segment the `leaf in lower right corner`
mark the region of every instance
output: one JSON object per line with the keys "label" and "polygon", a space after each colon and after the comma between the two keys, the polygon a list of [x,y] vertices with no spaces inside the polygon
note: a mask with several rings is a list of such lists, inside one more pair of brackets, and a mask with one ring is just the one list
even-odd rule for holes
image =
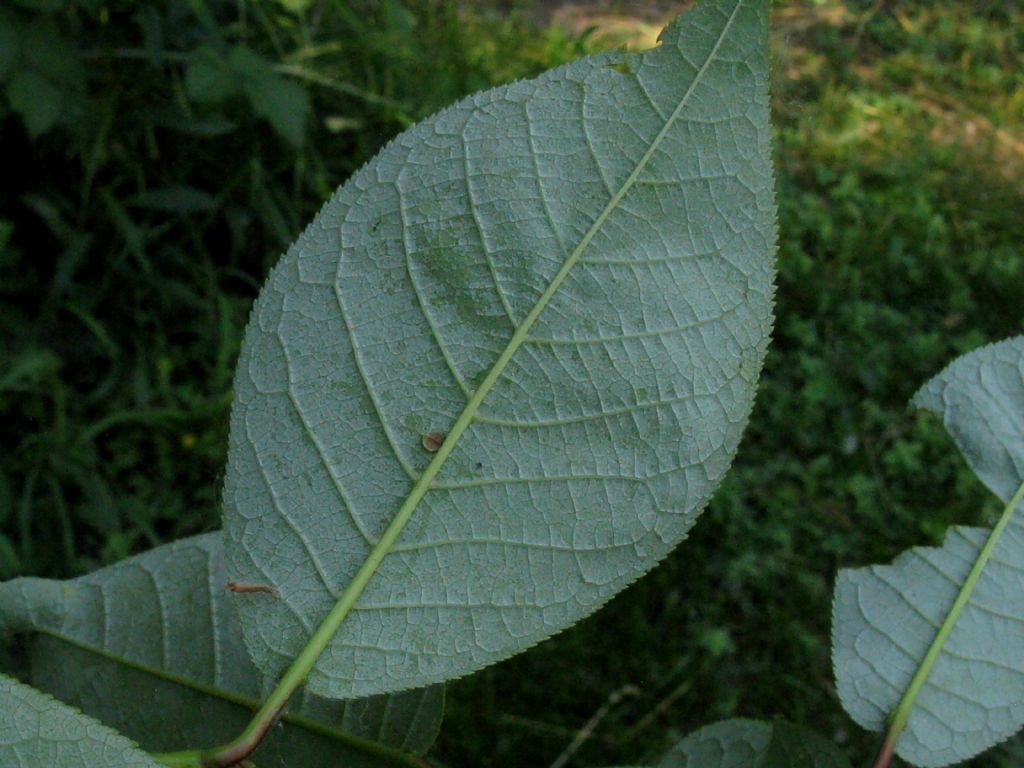
{"label": "leaf in lower right corner", "polygon": [[95,720],[39,691],[0,674],[0,767],[9,768],[158,768],[156,763],[128,739]]}
{"label": "leaf in lower right corner", "polygon": [[698,730],[681,741],[657,764],[657,768],[849,768],[849,762],[834,743],[808,729],[779,721],[771,723],[744,719],[734,719],[713,724]]}
{"label": "leaf in lower right corner", "polygon": [[[937,767],[965,760],[1009,738],[1024,725],[1024,517],[1009,507],[996,528],[953,528],[940,548],[915,548],[904,553],[891,565],[841,571],[836,584],[833,621],[833,657],[839,694],[848,713],[863,727],[881,731],[898,708],[910,715],[896,745],[896,754],[916,766]],[[1005,502],[1012,498],[1024,477],[1024,337],[1018,337],[964,354],[922,388],[913,404],[939,416],[973,471]],[[938,653],[915,698],[906,693],[932,647]],[[969,596],[958,614],[952,610],[960,592]],[[973,589],[964,588],[972,569],[979,575]],[[943,643],[939,630],[945,624],[953,627]]]}
{"label": "leaf in lower right corner", "polygon": [[[215,532],[165,545],[68,582],[24,577],[0,584],[0,642],[12,635],[22,640],[27,659],[22,674],[31,684],[74,705],[153,752],[216,746],[237,735],[275,682],[260,675],[245,654],[235,604],[245,599],[274,600],[271,594],[239,594],[230,590],[223,565],[221,533]],[[342,765],[346,768],[383,768],[429,748],[440,725],[444,699],[443,688],[437,687],[348,702],[324,699],[300,691],[253,757],[260,768],[320,768],[326,765]],[[0,768],[18,764],[0,760]]]}

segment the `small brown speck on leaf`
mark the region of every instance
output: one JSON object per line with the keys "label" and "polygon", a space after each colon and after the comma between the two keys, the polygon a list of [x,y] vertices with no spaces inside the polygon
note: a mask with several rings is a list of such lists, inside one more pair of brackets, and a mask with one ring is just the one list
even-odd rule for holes
{"label": "small brown speck on leaf", "polygon": [[229,581],[226,586],[231,592],[240,593],[266,593],[278,596],[278,592],[273,586],[265,584],[249,583],[233,581]]}
{"label": "small brown speck on leaf", "polygon": [[425,450],[431,453],[435,453],[440,449],[444,442],[445,438],[444,434],[437,432],[430,432],[423,435],[422,440],[422,445]]}

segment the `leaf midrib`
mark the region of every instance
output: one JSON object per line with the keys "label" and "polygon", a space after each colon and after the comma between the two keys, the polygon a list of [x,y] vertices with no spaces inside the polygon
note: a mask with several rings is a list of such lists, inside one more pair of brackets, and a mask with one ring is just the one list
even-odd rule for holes
{"label": "leaf midrib", "polygon": [[909,720],[910,715],[935,666],[945,650],[946,644],[964,609],[969,603],[978,582],[981,578],[1003,534],[1015,516],[1018,508],[1024,499],[1024,483],[1022,483],[1006,505],[999,519],[980,549],[977,557],[959,590],[956,597],[892,715],[887,732],[885,742],[894,746]]}
{"label": "leaf midrib", "polygon": [[505,347],[449,431],[443,444],[418,479],[396,514],[345,589],[282,680],[282,689],[305,678],[353,608],[372,577],[391,550],[453,450],[459,439],[475,418],[483,401],[517,351],[526,340],[529,331],[603,225],[632,187],[682,113],[726,37],[744,1],[737,0],[714,45],[675,108],[627,178],[613,195],[568,257],[533,307],[513,333]]}

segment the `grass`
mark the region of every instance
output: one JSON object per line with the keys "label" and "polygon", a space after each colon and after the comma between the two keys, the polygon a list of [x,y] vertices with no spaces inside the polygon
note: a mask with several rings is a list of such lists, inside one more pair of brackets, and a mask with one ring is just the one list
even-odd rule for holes
{"label": "grass", "polygon": [[[938,423],[906,409],[913,391],[960,352],[1021,331],[1024,260],[1019,218],[1024,187],[1024,13],[1017,3],[843,4],[833,1],[776,4],[774,97],[780,233],[777,326],[756,408],[735,467],[688,542],[600,613],[528,653],[451,685],[447,722],[433,756],[448,766],[550,765],[606,702],[607,712],[572,759],[575,766],[639,763],[698,725],[733,715],[787,718],[810,725],[845,746],[859,765],[875,744],[843,715],[832,686],[828,641],[831,582],[838,568],[888,560],[910,545],[938,542],[949,524],[988,521],[999,507],[964,466]],[[440,2],[145,3],[52,2],[45,29],[76,53],[83,80],[67,75],[57,123],[33,136],[13,110],[0,121],[0,482],[0,574],[73,575],[156,544],[216,526],[232,368],[249,306],[267,270],[331,190],[401,128],[468,91],[535,73],[609,43],[533,25],[531,16],[495,17]],[[187,80],[195,49],[223,45],[253,49],[312,106],[298,143],[240,95],[198,101]],[[987,768],[1011,763],[995,752],[970,763]],[[38,24],[39,13],[10,9],[20,24]]]}

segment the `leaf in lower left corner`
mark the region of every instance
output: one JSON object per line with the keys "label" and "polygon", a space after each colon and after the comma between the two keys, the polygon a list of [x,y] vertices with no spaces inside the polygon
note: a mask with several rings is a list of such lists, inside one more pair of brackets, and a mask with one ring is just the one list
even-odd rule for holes
{"label": "leaf in lower left corner", "polygon": [[[0,584],[0,638],[14,634],[26,639],[29,659],[26,675],[31,683],[125,733],[147,749],[160,752],[214,746],[237,736],[274,682],[260,675],[245,653],[235,608],[241,600],[277,600],[273,594],[237,594],[230,591],[223,565],[221,535],[217,532],[166,545],[68,582],[24,578]],[[327,762],[353,768],[380,768],[394,764],[395,752],[422,753],[431,745],[439,727],[444,699],[443,688],[437,687],[341,703],[300,692],[254,756],[259,768],[320,768]]]}

